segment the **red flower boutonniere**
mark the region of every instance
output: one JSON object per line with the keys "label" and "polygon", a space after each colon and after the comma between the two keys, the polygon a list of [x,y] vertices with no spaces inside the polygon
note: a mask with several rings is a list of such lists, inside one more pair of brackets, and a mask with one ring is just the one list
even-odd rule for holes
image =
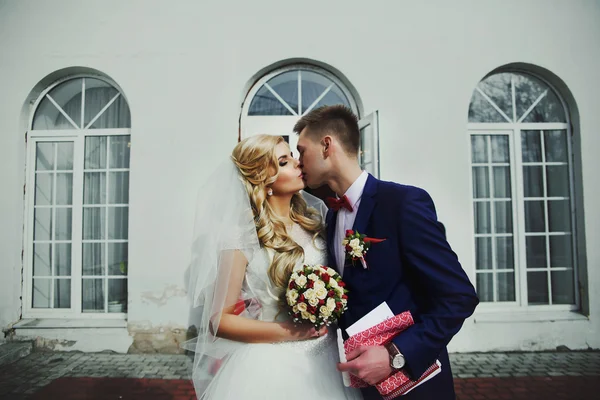
{"label": "red flower boutonniere", "polygon": [[346,259],[352,261],[353,266],[355,261],[359,259],[364,269],[369,268],[364,258],[371,245],[371,244],[378,243],[385,241],[386,239],[371,238],[352,230],[347,230],[346,235],[342,243],[345,249]]}

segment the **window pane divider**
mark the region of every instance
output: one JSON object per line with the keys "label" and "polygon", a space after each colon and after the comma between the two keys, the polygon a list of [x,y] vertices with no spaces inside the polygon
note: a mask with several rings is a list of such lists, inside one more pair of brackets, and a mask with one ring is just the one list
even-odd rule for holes
{"label": "window pane divider", "polygon": [[527,201],[536,201],[555,200],[569,200],[569,197],[561,197],[555,196],[553,197],[527,197],[522,200]]}
{"label": "window pane divider", "polygon": [[45,279],[49,280],[60,279],[72,279],[72,276],[70,275],[37,275],[32,277],[34,278],[32,279]]}
{"label": "window pane divider", "polygon": [[[574,156],[572,146],[572,134],[573,134],[570,121],[568,119],[568,125],[566,129],[567,140],[567,156],[570,196],[571,226],[572,265],[574,272],[573,276],[574,288],[574,295],[575,305],[579,308],[581,303],[578,261],[578,250],[576,237],[577,227],[575,192],[575,183],[573,167],[574,167]],[[569,118],[569,114],[566,112],[567,118]]]}
{"label": "window pane divider", "polygon": [[120,91],[98,112],[98,113],[88,124],[84,129],[87,130],[91,127],[101,115],[113,104],[120,95]]}
{"label": "window pane divider", "polygon": [[80,125],[82,127],[84,126],[85,116],[85,96],[86,84],[86,80],[84,77],[82,80],[82,90],[81,97],[82,95],[81,104],[81,111],[80,116],[81,120]]}
{"label": "window pane divider", "polygon": [[548,93],[548,89],[546,89],[536,100],[525,112],[517,122],[520,123],[526,118],[529,114],[537,105],[547,94]]}
{"label": "window pane divider", "polygon": [[[524,233],[526,229],[524,210],[525,204],[524,199],[523,176],[522,154],[520,130],[515,128],[512,133],[512,146],[513,150],[512,157],[512,161],[515,166],[513,177],[513,187],[512,189],[515,200],[513,203],[514,220],[515,224],[514,232]],[[527,272],[526,243],[524,234],[519,234],[515,236],[514,244],[515,248],[515,263],[516,271],[515,275],[518,285],[518,294],[517,298],[519,306],[523,307],[527,305],[528,292],[527,289]]]}
{"label": "window pane divider", "polygon": [[71,124],[76,130],[80,129],[79,127],[54,99],[49,95],[51,94],[46,94],[46,96],[50,101],[58,110]]}
{"label": "window pane divider", "polygon": [[83,171],[85,148],[85,137],[81,136],[76,139],[74,146],[74,166],[73,189],[73,224],[72,267],[72,274],[73,278],[72,285],[72,309],[75,313],[80,314],[82,309],[82,283],[81,279],[82,267],[82,254],[83,212]]}
{"label": "window pane divider", "polygon": [[84,169],[84,172],[88,173],[88,172],[92,173],[93,172],[129,172],[130,170],[130,168],[106,168],[102,169]]}
{"label": "window pane divider", "polygon": [[476,232],[475,237],[487,238],[485,237],[512,237],[513,235],[513,233],[493,233],[495,234],[489,233],[477,233]]}
{"label": "window pane divider", "polygon": [[477,86],[476,89],[485,99],[490,105],[492,105],[495,110],[500,113],[503,118],[508,122],[512,122],[510,118],[502,111],[494,101]]}
{"label": "window pane divider", "polygon": [[115,208],[120,207],[122,208],[127,207],[130,205],[126,203],[120,203],[110,204],[106,203],[108,204],[84,204],[83,207],[88,208]]}
{"label": "window pane divider", "polygon": [[41,129],[28,131],[28,139],[38,138],[39,139],[44,139],[47,141],[61,140],[67,138],[71,140],[75,137],[86,136],[118,136],[131,135],[131,128],[116,128],[96,129],[92,128],[87,130],[76,128],[78,129],[42,130]]}
{"label": "window pane divider", "polygon": [[[56,236],[56,208],[54,205],[56,204],[57,186],[57,178],[55,170],[57,166],[58,162],[58,146],[55,144],[53,147],[54,152],[53,156],[54,158],[54,162],[52,178],[54,187],[52,192],[51,225],[51,231],[50,236],[51,240],[55,240]],[[55,258],[55,253],[56,247],[53,242],[50,246],[50,255],[51,275],[54,276],[56,275]],[[51,280],[50,295],[50,308],[55,308],[55,283],[53,279]]]}
{"label": "window pane divider", "polygon": [[128,243],[128,239],[85,239],[81,241],[83,242],[81,243]]}
{"label": "window pane divider", "polygon": [[[546,233],[544,236],[546,248],[546,280],[548,292],[548,301],[551,306],[553,302],[551,278],[550,267],[550,242],[549,237]],[[546,165],[546,151],[544,130],[540,130],[540,138],[542,162],[544,166]],[[548,197],[544,198],[544,212],[546,232],[550,231],[549,221],[550,223],[549,214],[549,210]],[[545,196],[547,195],[548,183],[546,169],[545,167],[542,170],[542,179],[544,194]],[[547,94],[547,90],[537,99],[539,100]]]}
{"label": "window pane divider", "polygon": [[[490,230],[491,236],[492,272],[493,301],[498,302],[498,295],[497,256],[496,242],[495,238],[496,224],[495,204],[493,195],[494,193],[494,184],[493,169],[490,165],[487,169],[488,177],[488,182],[490,198],[489,205],[490,203]],[[487,158],[491,165],[492,156],[492,145],[491,136],[487,136]]]}
{"label": "window pane divider", "polygon": [[297,72],[298,74],[297,87],[298,85],[297,91],[298,89],[298,114],[302,114],[302,80],[301,71],[300,68]]}
{"label": "window pane divider", "polygon": [[564,236],[571,235],[571,232],[527,232],[523,234],[528,237],[533,236],[547,236],[545,235],[552,236]]}
{"label": "window pane divider", "polygon": [[487,197],[483,197],[481,198],[474,198],[473,201],[476,202],[484,202],[484,203],[493,201],[498,202],[509,202],[513,199],[507,198],[499,198]]}
{"label": "window pane divider", "polygon": [[[108,304],[109,282],[106,277],[108,273],[109,245],[104,245],[104,250],[103,277],[102,281],[103,281],[104,312],[108,314]],[[106,202],[108,202],[110,196],[109,189],[110,191],[109,180],[109,174],[111,154],[111,139],[109,136],[106,141],[106,171],[105,188]],[[108,210],[108,207],[105,207],[104,234],[103,240],[108,239],[109,235],[109,222],[110,218]]]}
{"label": "window pane divider", "polygon": [[548,166],[561,166],[568,165],[568,163],[566,162],[523,162],[523,166],[543,166],[541,167]]}
{"label": "window pane divider", "polygon": [[298,116],[298,113],[292,109],[290,105],[267,83],[263,84],[285,108],[293,114],[291,115]]}
{"label": "window pane divider", "polygon": [[470,134],[475,135],[505,135],[507,130],[552,130],[567,130],[570,125],[566,122],[540,122],[532,123],[528,122],[514,123],[506,123],[502,122],[486,123],[473,122],[468,124]]}
{"label": "window pane divider", "polygon": [[318,103],[322,99],[326,96],[334,85],[333,81],[321,94],[321,95],[316,98],[313,102],[307,109],[303,114],[304,115],[305,115],[311,111]]}
{"label": "window pane divider", "polygon": [[68,209],[74,207],[71,205],[35,205],[35,208],[38,209],[51,209],[55,208],[60,209]]}

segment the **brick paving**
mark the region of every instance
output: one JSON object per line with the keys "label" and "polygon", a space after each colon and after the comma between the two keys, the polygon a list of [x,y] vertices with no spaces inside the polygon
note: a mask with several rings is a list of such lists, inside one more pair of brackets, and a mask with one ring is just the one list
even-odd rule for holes
{"label": "brick paving", "polygon": [[[153,354],[131,355],[98,353],[60,352],[35,352],[13,363],[0,366],[0,399],[85,399],[89,400],[120,399],[186,399],[193,398],[193,388],[190,381],[192,363],[190,357],[183,355],[161,355]],[[458,400],[495,399],[513,399],[517,400],[554,399],[590,400],[600,398],[600,351],[580,352],[506,353],[489,353],[451,354],[450,357],[455,378]]]}
{"label": "brick paving", "polygon": [[458,400],[495,399],[530,400],[596,400],[600,398],[600,376],[557,376],[553,377],[531,377],[509,378],[477,378],[455,379],[455,387]]}
{"label": "brick paving", "polygon": [[64,377],[57,379],[32,395],[31,400],[62,399],[60,400],[117,399],[188,400],[197,400],[190,380],[168,379],[156,379],[106,378],[84,378]]}
{"label": "brick paving", "polygon": [[570,351],[568,352],[542,352],[520,353],[484,353],[450,354],[450,358],[454,376],[458,378],[494,377],[498,378],[535,376],[539,377],[548,376],[552,377],[559,376],[600,376],[600,351]]}
{"label": "brick paving", "polygon": [[33,394],[59,377],[89,377],[167,379],[190,380],[192,364],[190,357],[182,355],[160,355],[154,354],[140,355],[94,353],[65,352],[35,352],[16,362],[0,367],[0,399],[9,394],[22,396]]}

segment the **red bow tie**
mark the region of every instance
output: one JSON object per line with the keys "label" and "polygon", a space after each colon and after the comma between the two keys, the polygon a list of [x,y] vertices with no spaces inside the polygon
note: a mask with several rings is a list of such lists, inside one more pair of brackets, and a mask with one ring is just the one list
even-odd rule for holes
{"label": "red bow tie", "polygon": [[328,207],[335,211],[342,209],[340,208],[344,208],[351,212],[353,211],[353,208],[349,200],[345,194],[344,196],[338,199],[339,198],[328,197],[326,200]]}

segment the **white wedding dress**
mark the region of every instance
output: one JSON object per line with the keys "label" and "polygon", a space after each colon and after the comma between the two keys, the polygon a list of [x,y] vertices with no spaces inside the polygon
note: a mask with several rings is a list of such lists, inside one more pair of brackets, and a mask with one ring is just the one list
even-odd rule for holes
{"label": "white wedding dress", "polygon": [[[323,337],[302,341],[267,344],[242,344],[224,362],[207,388],[204,399],[217,400],[268,399],[302,400],[333,399],[362,399],[360,390],[344,387],[341,374],[335,367],[339,359],[336,338],[335,327],[330,327],[329,333]],[[253,259],[247,267],[243,290],[253,295],[260,305],[260,312],[258,319],[264,321],[283,321],[290,318],[279,310],[277,296],[273,296],[273,287],[267,274],[270,261],[269,253],[263,249]],[[327,256],[325,242],[319,238],[314,242],[312,236],[298,225],[294,225],[289,235],[304,249],[305,257],[304,264],[327,264]],[[301,262],[296,268],[303,267]]]}

